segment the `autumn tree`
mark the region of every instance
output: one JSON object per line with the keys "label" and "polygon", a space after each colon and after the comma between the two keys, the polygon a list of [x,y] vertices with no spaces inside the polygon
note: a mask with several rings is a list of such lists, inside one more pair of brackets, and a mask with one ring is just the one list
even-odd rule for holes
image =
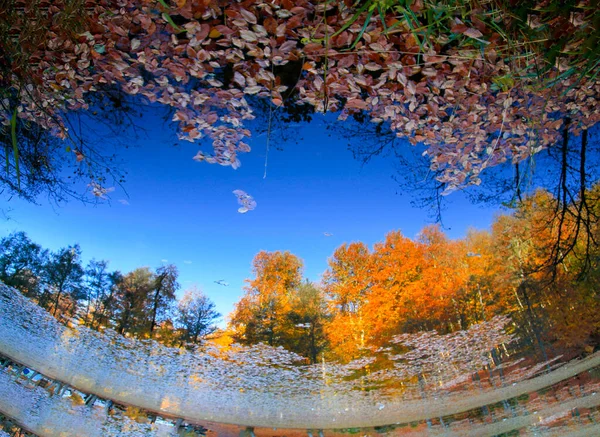
{"label": "autumn tree", "polygon": [[465,255],[459,241],[451,240],[444,234],[438,226],[424,227],[419,236],[419,242],[424,245],[424,267],[420,287],[423,298],[421,310],[429,322],[421,328],[436,329],[445,332],[468,328],[469,324],[464,314],[461,313],[457,304],[457,299],[461,290],[465,287],[466,278],[459,267],[459,263]]}
{"label": "autumn tree", "polygon": [[[492,227],[498,253],[504,255],[504,288],[513,293],[518,310],[515,315],[521,320],[519,326],[543,351],[545,343],[558,341],[564,345],[580,345],[598,330],[594,299],[595,293],[586,285],[586,278],[593,278],[596,274],[598,267],[594,254],[598,252],[598,246],[594,241],[594,229],[578,228],[579,218],[574,214],[568,214],[562,223],[555,221],[557,211],[562,211],[561,201],[548,192],[541,190],[526,198],[513,215],[501,217]],[[560,246],[569,252],[557,260],[554,256]],[[578,208],[577,200],[566,206],[570,209]],[[581,270],[582,264],[588,264],[585,270]]]}
{"label": "autumn tree", "polygon": [[245,294],[236,305],[230,319],[230,324],[236,332],[236,341],[248,344],[263,342],[272,346],[283,345],[286,336],[291,327],[291,323],[287,316],[291,308],[291,299],[294,292],[302,281],[302,261],[291,253],[278,251],[272,252],[261,251],[254,257],[253,266],[254,279],[247,280],[248,284],[245,288]]}
{"label": "autumn tree", "polygon": [[496,250],[494,241],[491,232],[469,229],[466,238],[461,241],[460,250],[457,261],[457,269],[461,270],[460,274],[464,276],[463,287],[456,296],[456,301],[461,313],[461,317],[470,325],[488,320],[495,315],[505,314],[509,313],[514,301],[502,293],[502,287],[497,284],[498,279],[501,275],[503,261]]}
{"label": "autumn tree", "polygon": [[215,321],[222,316],[215,309],[215,304],[197,288],[193,288],[186,291],[177,304],[175,312],[175,317],[176,325],[180,326],[183,330],[182,339],[185,342],[197,343],[216,331]]}
{"label": "autumn tree", "polygon": [[329,267],[323,276],[324,290],[331,315],[331,319],[326,328],[328,338],[334,353],[341,358],[351,358],[359,354],[359,350],[369,344],[371,326],[365,318],[365,305],[368,300],[368,294],[372,284],[371,269],[371,255],[367,246],[362,243],[349,243],[338,247],[328,262]]}
{"label": "autumn tree", "polygon": [[[440,304],[430,293],[430,285],[422,281],[425,268],[424,248],[419,244],[406,237],[399,230],[387,233],[383,242],[375,244],[373,251],[372,292],[369,298],[369,311],[371,322],[377,333],[374,337],[378,344],[385,338],[394,333],[401,332],[409,332],[422,324],[424,320],[430,321],[434,318],[429,310],[431,305]],[[379,306],[383,310],[375,311]]]}
{"label": "autumn tree", "polygon": [[290,298],[290,310],[286,317],[291,324],[290,328],[283,344],[287,349],[297,353],[309,359],[312,364],[317,363],[319,358],[319,354],[324,350],[327,344],[327,339],[325,333],[325,327],[328,320],[327,306],[324,294],[318,286],[308,281],[305,281],[296,287],[293,291]]}

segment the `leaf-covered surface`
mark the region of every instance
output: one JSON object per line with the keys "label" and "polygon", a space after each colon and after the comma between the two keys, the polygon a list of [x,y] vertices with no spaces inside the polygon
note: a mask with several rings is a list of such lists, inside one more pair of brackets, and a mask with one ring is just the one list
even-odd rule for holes
{"label": "leaf-covered surface", "polygon": [[[115,85],[125,92],[172,108],[181,138],[192,142],[204,137],[212,139],[212,150],[200,150],[195,159],[238,168],[239,154],[250,150],[246,139],[250,134],[243,124],[254,117],[251,102],[257,98],[269,99],[274,106],[309,104],[318,112],[338,111],[341,119],[363,110],[374,123],[387,122],[398,136],[425,145],[432,169],[439,171],[447,192],[467,184],[478,184],[481,170],[509,160],[517,162],[537,153],[560,139],[566,119],[573,134],[598,122],[598,12],[588,0],[564,10],[548,0],[513,10],[509,2],[461,3],[416,1],[405,7],[401,3],[363,2],[354,6],[348,2],[327,3],[305,0],[222,2],[215,0],[185,0],[167,3],[150,0],[63,0],[59,2],[13,0],[10,8],[0,14],[3,37],[0,48],[4,59],[0,69],[1,98],[0,122],[8,128],[15,107],[20,119],[38,124],[63,138],[69,135],[63,121],[64,112],[88,108],[87,95]],[[72,25],[73,17],[84,12],[85,18]]]}
{"label": "leaf-covered surface", "polygon": [[[481,391],[464,375],[471,375],[477,366],[494,366],[488,350],[512,339],[502,331],[507,319],[498,318],[451,337],[440,337],[431,333],[397,338],[407,346],[419,345],[411,354],[396,358],[394,378],[408,378],[401,390],[364,390],[371,383],[369,375],[360,377],[361,371],[373,361],[369,358],[357,360],[346,365],[333,364],[301,365],[300,357],[283,349],[259,345],[251,347],[234,346],[229,349],[210,347],[193,351],[165,347],[153,341],[128,339],[109,330],[99,333],[84,327],[66,328],[14,289],[0,286],[0,344],[2,353],[48,376],[88,393],[176,417],[260,426],[336,428],[342,426],[371,426],[404,421],[421,420],[476,408],[479,402],[487,403],[496,402],[511,394],[515,396],[553,384],[580,372],[579,367],[592,366],[600,359],[596,356],[587,364],[583,362],[563,367],[541,379],[530,379],[547,369],[549,363],[518,367],[504,375],[507,386]],[[424,385],[414,382],[416,374],[429,381]],[[428,350],[429,358],[423,357],[423,350]],[[434,343],[441,347],[426,347]]]}

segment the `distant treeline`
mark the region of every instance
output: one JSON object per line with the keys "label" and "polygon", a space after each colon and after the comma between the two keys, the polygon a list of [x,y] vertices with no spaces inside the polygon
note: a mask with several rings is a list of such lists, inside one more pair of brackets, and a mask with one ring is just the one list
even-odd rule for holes
{"label": "distant treeline", "polygon": [[64,323],[75,321],[94,329],[111,328],[124,335],[142,338],[153,338],[170,345],[181,345],[200,342],[217,329],[214,323],[221,315],[215,311],[215,304],[195,288],[186,291],[180,301],[175,298],[179,288],[177,267],[170,264],[160,266],[154,271],[147,267],[138,268],[126,274],[110,270],[108,261],[92,259],[86,266],[82,264],[80,247],[76,244],[52,252],[35,243],[23,232],[15,232],[0,240],[0,281],[19,290]]}

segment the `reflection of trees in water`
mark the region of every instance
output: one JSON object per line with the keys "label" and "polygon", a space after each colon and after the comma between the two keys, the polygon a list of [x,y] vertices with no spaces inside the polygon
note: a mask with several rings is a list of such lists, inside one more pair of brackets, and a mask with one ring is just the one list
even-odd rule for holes
{"label": "reflection of trees in water", "polygon": [[[446,402],[451,389],[457,400],[434,407],[450,404],[450,408],[475,408],[472,392],[479,388],[459,376],[472,374],[479,367],[489,366],[496,374],[498,368],[489,351],[500,343],[509,342],[511,337],[502,332],[507,320],[497,319],[447,336],[425,333],[398,336],[395,340],[411,348],[406,354],[387,357],[397,363],[392,370],[378,374],[364,372],[374,359],[361,359],[345,365],[326,363],[311,366],[301,365],[301,357],[282,349],[260,345],[252,347],[233,346],[227,350],[209,346],[191,351],[167,348],[155,342],[126,339],[109,330],[101,334],[83,327],[65,328],[14,290],[2,286],[2,301],[0,331],[4,348],[17,361],[35,364],[32,368],[86,392],[153,411],[162,410],[172,415],[203,420],[231,421],[235,417],[261,417],[265,424],[296,426],[309,417],[321,424],[339,414],[339,405],[347,404],[355,411],[365,411],[364,417],[380,421],[389,416],[388,411],[406,407],[412,415],[424,410],[417,386],[403,392],[401,397],[394,396],[394,391],[380,390],[363,391],[374,380],[406,380],[408,385],[418,374],[425,379],[428,403],[436,397]],[[543,363],[537,367],[519,366],[504,371],[502,385],[481,394],[483,401],[508,395],[502,391],[514,386],[516,391],[544,387],[544,379],[532,382],[531,378],[543,372],[547,364]],[[548,379],[552,384],[579,372],[578,368],[588,364],[579,363],[571,370],[557,370]],[[341,414],[336,421],[352,419]]]}
{"label": "reflection of trees in water", "polygon": [[[600,387],[600,383],[584,370],[598,364],[598,360],[569,370],[569,365],[525,383],[526,387],[505,382],[508,387],[490,392],[498,396],[502,391],[502,396],[483,397],[473,390],[476,402],[471,405],[460,405],[461,399],[444,398],[440,405],[437,397],[429,398],[428,405],[417,405],[416,415],[407,414],[404,408],[394,415],[395,424],[375,427],[374,431],[381,432],[406,427],[411,416],[410,426],[416,432],[423,433],[425,426],[430,434],[453,432],[472,433],[479,435],[489,435],[516,430],[540,432],[539,425],[544,426],[544,432],[559,432],[565,436],[567,430],[574,429],[580,432],[590,432],[596,423],[591,415],[596,413],[600,400],[594,395]],[[209,422],[190,420],[203,426],[193,425],[181,418],[175,420],[171,414],[167,419],[161,414],[130,405],[120,404],[91,395],[27,369],[0,356],[4,368],[0,376],[0,409],[19,424],[42,435],[65,432],[77,432],[81,435],[123,435],[124,430],[158,436],[178,430],[186,435],[204,434],[207,429],[227,432],[222,425]],[[379,411],[395,407],[379,391],[377,407]],[[541,363],[531,369],[520,379],[528,379],[547,363]],[[19,430],[4,419],[0,413],[0,425],[8,429]],[[162,406],[167,410],[175,408],[178,402],[172,403],[165,397]],[[310,415],[305,414],[305,426],[311,426]],[[503,398],[504,408],[499,408],[497,400]],[[378,418],[372,418],[371,425],[378,422]],[[494,423],[490,424],[488,417],[492,417]],[[481,406],[484,411],[480,411],[475,405]],[[410,403],[404,403],[411,411]],[[589,413],[585,420],[586,408]],[[366,433],[371,429],[363,428]],[[263,429],[259,435],[265,435]]]}

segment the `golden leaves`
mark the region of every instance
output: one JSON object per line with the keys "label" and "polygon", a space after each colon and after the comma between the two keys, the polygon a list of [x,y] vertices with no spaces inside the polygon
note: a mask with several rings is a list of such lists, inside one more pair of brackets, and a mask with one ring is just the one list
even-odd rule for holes
{"label": "golden leaves", "polygon": [[216,28],[212,28],[208,34],[209,37],[214,39],[218,38],[222,36],[222,33],[215,27]]}

